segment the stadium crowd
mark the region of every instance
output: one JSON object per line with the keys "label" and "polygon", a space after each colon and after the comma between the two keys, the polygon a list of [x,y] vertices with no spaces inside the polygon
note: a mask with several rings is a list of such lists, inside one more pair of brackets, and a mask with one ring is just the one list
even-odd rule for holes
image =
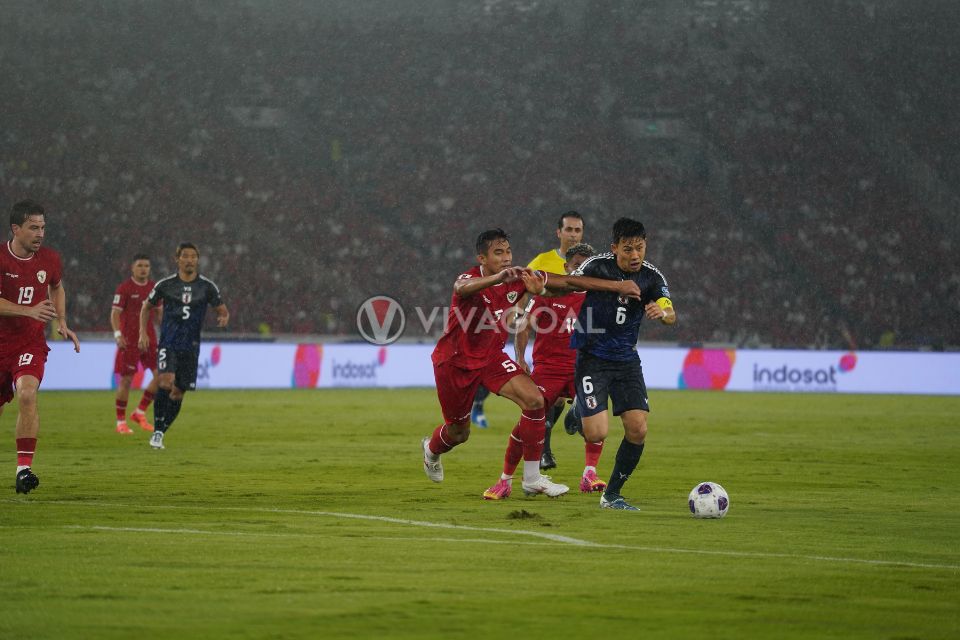
{"label": "stadium crowd", "polygon": [[[674,328],[652,327],[643,334],[651,340],[806,348],[948,347],[960,345],[960,269],[955,238],[868,147],[819,70],[764,35],[762,2],[686,3],[680,15],[658,20],[652,4],[596,0],[581,17],[565,15],[552,3],[486,4],[493,9],[439,25],[408,17],[370,23],[305,16],[295,22],[184,0],[176,4],[36,2],[13,10],[11,36],[0,41],[0,73],[9,98],[0,116],[0,187],[6,207],[20,197],[38,198],[49,206],[49,242],[65,255],[72,327],[85,332],[109,329],[109,300],[135,251],[154,255],[155,276],[172,270],[172,250],[181,239],[199,244],[205,269],[223,288],[237,331],[353,335],[356,309],[371,294],[392,294],[409,309],[447,305],[453,278],[473,261],[472,239],[484,228],[503,226],[513,237],[516,260],[523,262],[552,245],[556,216],[576,208],[586,217],[586,240],[603,248],[613,219],[625,214],[643,219],[651,233],[648,259],[665,271],[682,319]],[[912,148],[945,175],[958,165],[942,139],[957,127],[943,100],[927,100],[940,69],[932,61],[916,73],[892,63],[885,39],[860,51],[855,64],[881,68],[864,83],[867,91],[896,91],[893,115],[911,114]],[[883,21],[885,4],[847,1],[836,4],[850,13],[873,5],[870,21]],[[673,122],[677,131],[637,133],[630,123]],[[907,36],[892,25],[874,24],[891,42]],[[937,27],[916,17],[909,33]],[[409,322],[408,335],[425,333]]]}

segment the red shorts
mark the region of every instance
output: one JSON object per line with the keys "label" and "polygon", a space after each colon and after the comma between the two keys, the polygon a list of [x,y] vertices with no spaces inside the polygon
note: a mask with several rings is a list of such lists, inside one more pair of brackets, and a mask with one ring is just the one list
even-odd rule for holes
{"label": "red shorts", "polygon": [[135,344],[124,349],[117,349],[115,358],[114,373],[120,376],[130,376],[135,374],[138,370],[138,365],[141,364],[145,370],[157,371],[157,345],[153,342],[146,352],[141,352]]}
{"label": "red shorts", "polygon": [[575,376],[573,371],[566,372],[545,370],[542,368],[535,368],[531,377],[537,386],[541,389],[545,402],[545,406],[548,410],[555,403],[558,398],[574,398],[576,393],[574,382]]}
{"label": "red shorts", "polygon": [[465,424],[469,421],[474,397],[480,384],[496,394],[511,378],[524,374],[517,363],[505,354],[501,354],[482,368],[470,370],[460,368],[448,361],[439,365],[434,365],[435,378],[438,396],[444,420],[446,424]]}
{"label": "red shorts", "polygon": [[49,347],[45,343],[19,346],[13,345],[5,345],[4,351],[0,356],[0,407],[14,399],[14,390],[17,380],[24,375],[30,375],[42,381]]}

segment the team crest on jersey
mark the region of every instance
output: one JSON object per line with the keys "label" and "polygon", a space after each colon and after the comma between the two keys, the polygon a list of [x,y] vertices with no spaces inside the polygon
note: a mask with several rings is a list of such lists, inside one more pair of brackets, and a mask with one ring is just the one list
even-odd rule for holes
{"label": "team crest on jersey", "polygon": [[518,297],[518,292],[514,291],[510,291],[512,292],[507,293],[506,297],[509,303],[515,303]]}
{"label": "team crest on jersey", "polygon": [[618,296],[617,301],[618,299],[618,303],[622,305],[626,305],[628,302],[628,298],[624,296]]}
{"label": "team crest on jersey", "polygon": [[585,397],[585,403],[588,409],[595,409],[597,406],[597,401],[595,396],[591,395]]}
{"label": "team crest on jersey", "polygon": [[40,284],[46,283],[45,282],[47,277],[47,273],[45,270],[41,270],[37,272],[37,278]]}
{"label": "team crest on jersey", "polygon": [[192,293],[188,291],[186,291],[182,293],[182,300],[183,304],[188,304],[191,302],[192,298]]}

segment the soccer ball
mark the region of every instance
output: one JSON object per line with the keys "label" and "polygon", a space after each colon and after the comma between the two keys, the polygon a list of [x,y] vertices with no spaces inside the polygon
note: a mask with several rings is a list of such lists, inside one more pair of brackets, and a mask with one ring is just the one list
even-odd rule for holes
{"label": "soccer ball", "polygon": [[729,507],[729,499],[727,493],[722,486],[713,482],[702,482],[693,488],[688,497],[688,506],[694,518],[721,518],[725,516]]}

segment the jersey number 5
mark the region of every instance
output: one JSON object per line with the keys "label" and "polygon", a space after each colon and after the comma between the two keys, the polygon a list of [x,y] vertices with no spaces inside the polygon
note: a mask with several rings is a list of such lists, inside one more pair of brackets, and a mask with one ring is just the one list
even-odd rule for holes
{"label": "jersey number 5", "polygon": [[182,307],[182,320],[188,320],[190,317],[190,307],[186,305]]}

